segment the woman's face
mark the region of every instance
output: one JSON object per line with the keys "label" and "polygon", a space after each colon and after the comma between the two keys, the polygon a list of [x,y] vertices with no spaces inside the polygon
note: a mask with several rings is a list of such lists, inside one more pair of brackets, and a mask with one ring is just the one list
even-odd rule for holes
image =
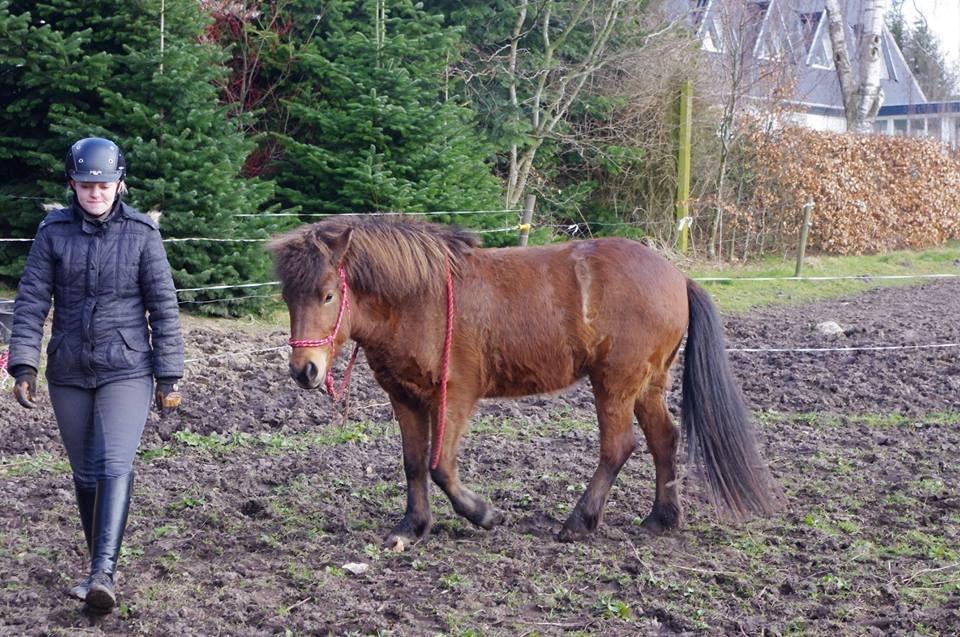
{"label": "woman's face", "polygon": [[116,198],[120,182],[80,182],[70,181],[71,185],[76,193],[79,203],[88,214],[98,217],[106,213],[111,209]]}

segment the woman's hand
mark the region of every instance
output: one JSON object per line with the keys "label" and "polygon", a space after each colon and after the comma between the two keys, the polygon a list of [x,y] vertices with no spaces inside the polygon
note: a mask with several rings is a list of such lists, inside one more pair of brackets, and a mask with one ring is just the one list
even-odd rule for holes
{"label": "woman's hand", "polygon": [[16,374],[13,392],[15,397],[21,406],[31,409],[36,407],[36,388],[37,374],[36,370],[29,369]]}
{"label": "woman's hand", "polygon": [[158,378],[155,393],[155,405],[161,415],[167,415],[179,407],[181,403],[181,395],[178,389],[176,378]]}

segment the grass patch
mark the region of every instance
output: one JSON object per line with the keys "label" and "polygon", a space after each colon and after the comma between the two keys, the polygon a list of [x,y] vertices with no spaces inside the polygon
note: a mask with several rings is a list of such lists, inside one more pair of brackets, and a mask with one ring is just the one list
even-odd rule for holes
{"label": "grass patch", "polygon": [[810,412],[801,412],[791,413],[768,410],[755,413],[755,418],[761,426],[778,423],[788,424],[793,423],[804,424],[823,429],[846,427],[853,425],[864,425],[872,429],[889,429],[922,427],[953,426],[960,422],[960,413],[951,411],[934,412],[922,415],[907,416],[899,413],[833,414]]}
{"label": "grass patch", "polygon": [[[363,445],[389,434],[389,426],[368,422],[350,422],[344,425],[327,427],[321,432],[287,434],[267,433],[251,434],[243,432],[199,434],[190,430],[180,430],[173,434],[174,444],[165,444],[159,447],[143,449],[139,452],[142,460],[148,462],[170,457],[187,449],[203,450],[215,455],[227,455],[242,449],[251,448],[264,451],[269,454],[302,453],[312,448],[345,444],[354,444]],[[4,475],[5,467],[31,462],[35,463],[34,457],[27,459],[0,464],[0,475]]]}
{"label": "grass patch", "polygon": [[960,244],[952,242],[943,247],[920,252],[906,250],[880,255],[854,256],[819,256],[807,258],[801,277],[850,276],[864,278],[827,281],[809,281],[805,280],[739,281],[735,279],[766,277],[781,279],[795,276],[795,258],[771,257],[742,266],[717,268],[706,265],[694,265],[686,273],[694,279],[728,278],[734,281],[699,281],[709,292],[723,312],[742,313],[761,306],[795,304],[850,295],[877,287],[915,285],[927,279],[871,279],[870,276],[928,274],[960,274],[960,269],[956,264],[960,256]]}
{"label": "grass patch", "polygon": [[47,452],[41,452],[34,455],[20,455],[0,462],[0,477],[9,478],[36,476],[46,473],[67,474],[71,472],[68,460],[64,457]]}

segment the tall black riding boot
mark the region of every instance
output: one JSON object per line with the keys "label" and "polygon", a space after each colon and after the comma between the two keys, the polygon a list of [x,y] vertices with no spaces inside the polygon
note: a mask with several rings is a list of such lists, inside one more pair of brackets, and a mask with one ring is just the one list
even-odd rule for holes
{"label": "tall black riding boot", "polygon": [[[87,486],[78,482],[75,477],[74,481],[76,497],[82,526],[88,551],[88,556],[92,554],[92,530],[94,510],[96,495],[96,487]],[[91,579],[88,577],[70,589],[69,594],[81,600],[85,599]]]}
{"label": "tall black riding boot", "polygon": [[123,476],[97,481],[93,523],[90,584],[85,600],[88,606],[96,612],[108,612],[117,604],[114,588],[114,578],[127,518],[133,483],[133,471]]}

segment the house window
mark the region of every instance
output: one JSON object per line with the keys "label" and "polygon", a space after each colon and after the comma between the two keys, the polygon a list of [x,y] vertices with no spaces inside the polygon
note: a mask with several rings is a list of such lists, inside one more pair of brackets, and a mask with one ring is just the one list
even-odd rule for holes
{"label": "house window", "polygon": [[755,51],[756,57],[768,60],[778,60],[783,58],[786,52],[785,35],[787,31],[782,14],[774,9],[780,5],[773,5],[769,12],[759,35]]}
{"label": "house window", "polygon": [[[898,79],[893,62],[891,52],[889,48],[885,34],[881,31],[881,78],[897,81]],[[850,26],[856,45],[858,49],[863,44],[862,39],[865,30],[863,24],[857,24]]]}
{"label": "house window", "polygon": [[938,140],[942,140],[942,122],[940,117],[936,117],[927,119],[927,135]]}
{"label": "house window", "polygon": [[899,136],[906,136],[908,127],[908,123],[906,119],[895,119],[894,122],[894,135]]}
{"label": "house window", "polygon": [[710,0],[691,0],[692,5],[690,14],[694,26],[699,27],[702,22],[705,15],[709,8]]}
{"label": "house window", "polygon": [[896,71],[896,66],[894,65],[893,58],[888,42],[888,38],[882,35],[881,37],[882,47],[881,45],[883,63],[885,67],[885,77],[894,81],[898,81],[898,77]]}
{"label": "house window", "polygon": [[822,12],[815,12],[811,13],[799,13],[792,40],[796,51],[802,52],[804,58],[811,48],[823,14]]}
{"label": "house window", "polygon": [[722,52],[724,48],[723,34],[718,17],[714,16],[708,18],[701,27],[701,35],[702,45],[704,49],[712,52]]}
{"label": "house window", "polygon": [[832,44],[829,34],[829,27],[827,22],[821,13],[821,18],[818,23],[816,30],[814,34],[807,59],[807,64],[815,68],[828,69],[834,69],[834,58]]}

